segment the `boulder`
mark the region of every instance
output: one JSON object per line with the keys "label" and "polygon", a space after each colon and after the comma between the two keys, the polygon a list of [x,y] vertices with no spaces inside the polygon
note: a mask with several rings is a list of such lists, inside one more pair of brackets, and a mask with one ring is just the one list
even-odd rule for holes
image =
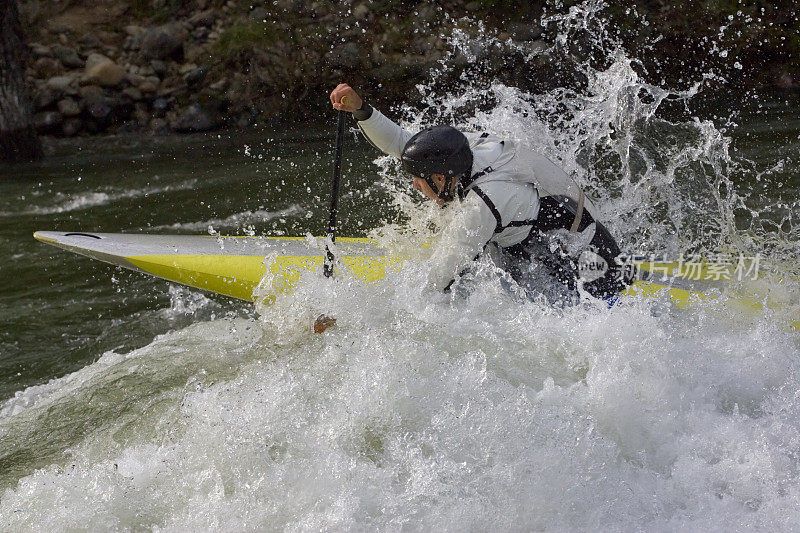
{"label": "boulder", "polygon": [[169,133],[168,123],[165,119],[161,118],[154,118],[150,123],[150,128],[155,135],[163,135]]}
{"label": "boulder", "polygon": [[63,72],[63,67],[59,61],[50,57],[42,57],[33,62],[33,70],[37,75],[38,77],[47,78],[57,76]]}
{"label": "boulder", "polygon": [[149,123],[151,119],[151,115],[145,103],[141,102],[136,104],[134,112],[134,118],[138,124],[142,127],[146,127]]}
{"label": "boulder", "polygon": [[104,92],[102,88],[96,85],[87,85],[81,87],[79,91],[80,97],[84,99],[94,97],[98,97],[103,96]]}
{"label": "boulder", "polygon": [[145,77],[137,73],[133,72],[135,70],[139,70],[134,67],[128,70],[126,77],[127,82],[132,86],[137,87],[145,81]]}
{"label": "boulder", "polygon": [[101,63],[105,62],[112,61],[110,58],[102,54],[96,53],[90,53],[87,57],[85,64],[85,68],[89,69]]}
{"label": "boulder", "polygon": [[226,79],[222,79],[209,85],[209,89],[214,92],[217,93],[224,91],[227,87],[227,81]]}
{"label": "boulder", "polygon": [[54,92],[52,89],[45,87],[35,93],[33,100],[36,109],[42,109],[47,107],[51,105],[56,101],[56,97]]}
{"label": "boulder", "polygon": [[76,51],[68,46],[56,45],[52,48],[54,54],[66,68],[74,69],[83,68],[85,65],[85,61],[79,57]]}
{"label": "boulder", "polygon": [[183,55],[183,42],[178,33],[178,29],[171,25],[165,25],[146,30],[141,39],[140,48],[143,55],[146,59],[156,60],[173,59],[181,59]]}
{"label": "boulder", "polygon": [[354,17],[358,20],[365,20],[369,17],[370,10],[368,5],[364,3],[360,3],[353,8],[352,13]]}
{"label": "boulder", "polygon": [[154,60],[150,62],[150,66],[156,75],[163,78],[167,74],[168,70],[166,63],[160,60]]}
{"label": "boulder", "polygon": [[49,31],[55,34],[62,34],[70,31],[71,30],[70,26],[62,21],[56,19],[52,19],[47,22],[47,27]]}
{"label": "boulder", "polygon": [[210,34],[210,30],[206,27],[199,27],[194,29],[192,33],[192,37],[197,41],[204,41],[208,39]]}
{"label": "boulder", "polygon": [[208,131],[216,128],[216,123],[208,112],[195,103],[184,110],[171,125],[175,131],[184,133]]}
{"label": "boulder", "polygon": [[84,34],[78,39],[78,43],[89,49],[97,49],[103,46],[103,44],[99,37],[95,34],[90,32]]}
{"label": "boulder", "polygon": [[66,119],[61,127],[62,133],[65,137],[72,137],[76,135],[82,130],[83,124],[80,118],[73,118]]}
{"label": "boulder", "polygon": [[162,98],[156,98],[152,104],[152,109],[156,117],[163,118],[171,107],[171,103],[168,99]]}
{"label": "boulder", "polygon": [[212,9],[196,13],[188,19],[189,24],[194,27],[208,27],[212,26],[217,19],[219,15]]}
{"label": "boulder", "polygon": [[205,78],[207,71],[203,67],[192,70],[185,74],[184,79],[189,86],[193,86],[197,85],[202,82]]}
{"label": "boulder", "polygon": [[80,107],[76,101],[70,98],[66,98],[59,101],[57,105],[59,113],[60,113],[65,117],[75,117],[81,113]]}
{"label": "boulder", "polygon": [[68,93],[75,90],[73,85],[74,79],[72,76],[56,76],[48,79],[46,87],[58,93]]}
{"label": "boulder", "polygon": [[40,133],[51,133],[60,127],[63,122],[63,116],[59,113],[55,111],[45,111],[34,115],[33,119],[36,130]]}
{"label": "boulder", "polygon": [[178,68],[178,71],[180,75],[185,75],[193,71],[197,70],[197,68],[198,68],[196,64],[187,63],[182,65]]}
{"label": "boulder", "polygon": [[134,51],[139,50],[140,46],[140,38],[132,36],[127,36],[124,41],[123,45],[123,49],[127,51]]}
{"label": "boulder", "polygon": [[147,77],[138,85],[138,89],[145,94],[153,94],[158,90],[160,81],[157,77]]}
{"label": "boulder", "polygon": [[130,98],[131,100],[138,101],[142,100],[143,94],[138,88],[134,87],[128,87],[122,91],[122,94]]}
{"label": "boulder", "polygon": [[109,121],[112,111],[109,99],[101,95],[88,95],[83,102],[84,114],[93,121],[98,124],[105,124]]}
{"label": "boulder", "polygon": [[37,58],[44,57],[53,57],[53,51],[48,47],[39,43],[30,43],[30,49],[33,56]]}
{"label": "boulder", "polygon": [[123,28],[125,32],[128,36],[135,37],[139,37],[146,31],[143,27],[135,25],[128,25]]}
{"label": "boulder", "polygon": [[[87,84],[92,84],[107,87],[116,87],[122,82],[126,75],[126,71],[110,59],[106,59],[95,62],[90,66],[89,58],[87,64],[82,81]],[[99,56],[99,54],[93,54],[89,57]]]}

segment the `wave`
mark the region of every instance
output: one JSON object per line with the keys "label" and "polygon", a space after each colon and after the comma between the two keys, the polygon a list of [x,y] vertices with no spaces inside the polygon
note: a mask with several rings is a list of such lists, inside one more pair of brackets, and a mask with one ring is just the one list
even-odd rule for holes
{"label": "wave", "polygon": [[307,210],[298,204],[293,204],[284,209],[276,211],[269,211],[260,209],[253,211],[245,211],[228,216],[224,218],[217,218],[194,222],[184,222],[165,225],[155,226],[154,229],[185,230],[194,230],[207,231],[209,227],[216,228],[235,228],[237,229],[284,217],[294,217],[306,214]]}
{"label": "wave", "polygon": [[87,209],[116,202],[120,200],[144,197],[167,192],[192,189],[196,185],[196,180],[190,180],[179,184],[148,187],[138,189],[84,192],[72,194],[56,192],[54,198],[57,204],[48,206],[35,206],[18,212],[0,212],[0,216],[41,215],[56,214]]}

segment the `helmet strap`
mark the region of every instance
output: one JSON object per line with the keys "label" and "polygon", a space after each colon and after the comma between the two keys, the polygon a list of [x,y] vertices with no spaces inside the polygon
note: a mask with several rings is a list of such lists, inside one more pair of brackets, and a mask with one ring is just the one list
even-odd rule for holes
{"label": "helmet strap", "polygon": [[452,201],[454,197],[452,189],[453,187],[453,182],[458,178],[448,177],[446,175],[442,190],[439,190],[431,175],[429,175],[424,178],[426,182],[437,195],[437,197],[445,202]]}

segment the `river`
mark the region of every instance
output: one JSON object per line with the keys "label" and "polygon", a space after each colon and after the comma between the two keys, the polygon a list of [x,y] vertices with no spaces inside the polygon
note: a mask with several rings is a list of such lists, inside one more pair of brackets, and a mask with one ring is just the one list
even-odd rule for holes
{"label": "river", "polygon": [[[328,283],[317,274],[303,276],[296,291],[265,308],[214,296],[102,264],[35,242],[34,230],[294,235],[323,234],[327,218],[334,113],[318,125],[178,137],[129,136],[58,141],[44,162],[3,168],[0,183],[0,403],[0,529],[222,529],[671,530],[792,529],[800,520],[800,395],[800,344],[779,316],[735,317],[713,302],[683,312],[635,299],[610,309],[593,305],[561,310],[512,298],[492,274],[479,272],[469,293],[456,297],[426,293],[420,281],[425,265],[413,266],[372,285]],[[536,100],[499,85],[488,90],[497,103],[462,124],[522,138],[573,171],[602,203],[606,221],[629,248],[668,256],[682,251],[763,253],[781,273],[766,285],[772,293],[796,298],[798,162],[800,102],[794,96],[761,94],[740,100],[706,102],[700,111],[669,108],[671,100],[703,101],[704,94],[666,98],[658,109],[659,89],[642,83],[623,59],[599,73],[589,99],[556,92]],[[421,204],[402,176],[367,143],[348,134],[341,208],[342,234],[400,240],[410,226],[422,233],[439,215]],[[339,324],[321,336],[308,333],[308,318],[322,312],[338,317]],[[569,120],[556,122],[545,111],[556,99]],[[403,112],[409,128],[419,127],[407,107]]]}

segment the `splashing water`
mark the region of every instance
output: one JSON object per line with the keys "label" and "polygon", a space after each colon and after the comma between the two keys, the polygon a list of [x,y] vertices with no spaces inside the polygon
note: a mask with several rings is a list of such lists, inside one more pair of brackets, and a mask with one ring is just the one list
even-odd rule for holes
{"label": "splashing water", "polygon": [[[257,309],[260,316],[212,318],[160,336],[149,345],[126,354],[110,352],[76,373],[21,392],[0,407],[1,486],[0,516],[8,529],[281,529],[566,530],[791,529],[800,519],[799,422],[800,358],[796,335],[782,331],[768,316],[731,317],[721,301],[704,303],[684,313],[660,313],[652,303],[632,298],[610,309],[592,304],[559,310],[513,296],[490,264],[482,262],[466,295],[431,294],[424,289],[425,265],[421,261],[368,286],[343,276],[330,281],[313,272],[301,277],[295,291]],[[760,244],[770,239],[756,222],[743,228],[736,210],[754,209],[736,184],[755,167],[730,155],[730,140],[708,120],[676,118],[700,87],[677,93],[643,82],[630,59],[604,37],[598,4],[590,1],[548,20],[560,29],[551,54],[568,45],[570,32],[590,30],[608,61],[601,69],[582,64],[586,87],[531,94],[499,82],[476,88],[468,78],[450,93],[424,86],[426,113],[423,120],[408,107],[403,115],[410,130],[436,118],[522,140],[560,163],[599,199],[603,217],[626,247],[666,254]],[[381,244],[399,253],[424,258],[449,215],[414,198],[388,158],[380,158],[384,183],[404,221],[385,225],[372,232]],[[452,53],[494,46],[490,35],[476,40],[456,32]],[[169,315],[210,304],[175,291]],[[338,318],[337,326],[322,335],[309,334],[312,319],[322,313]],[[794,227],[773,242],[775,251],[797,244]]]}

